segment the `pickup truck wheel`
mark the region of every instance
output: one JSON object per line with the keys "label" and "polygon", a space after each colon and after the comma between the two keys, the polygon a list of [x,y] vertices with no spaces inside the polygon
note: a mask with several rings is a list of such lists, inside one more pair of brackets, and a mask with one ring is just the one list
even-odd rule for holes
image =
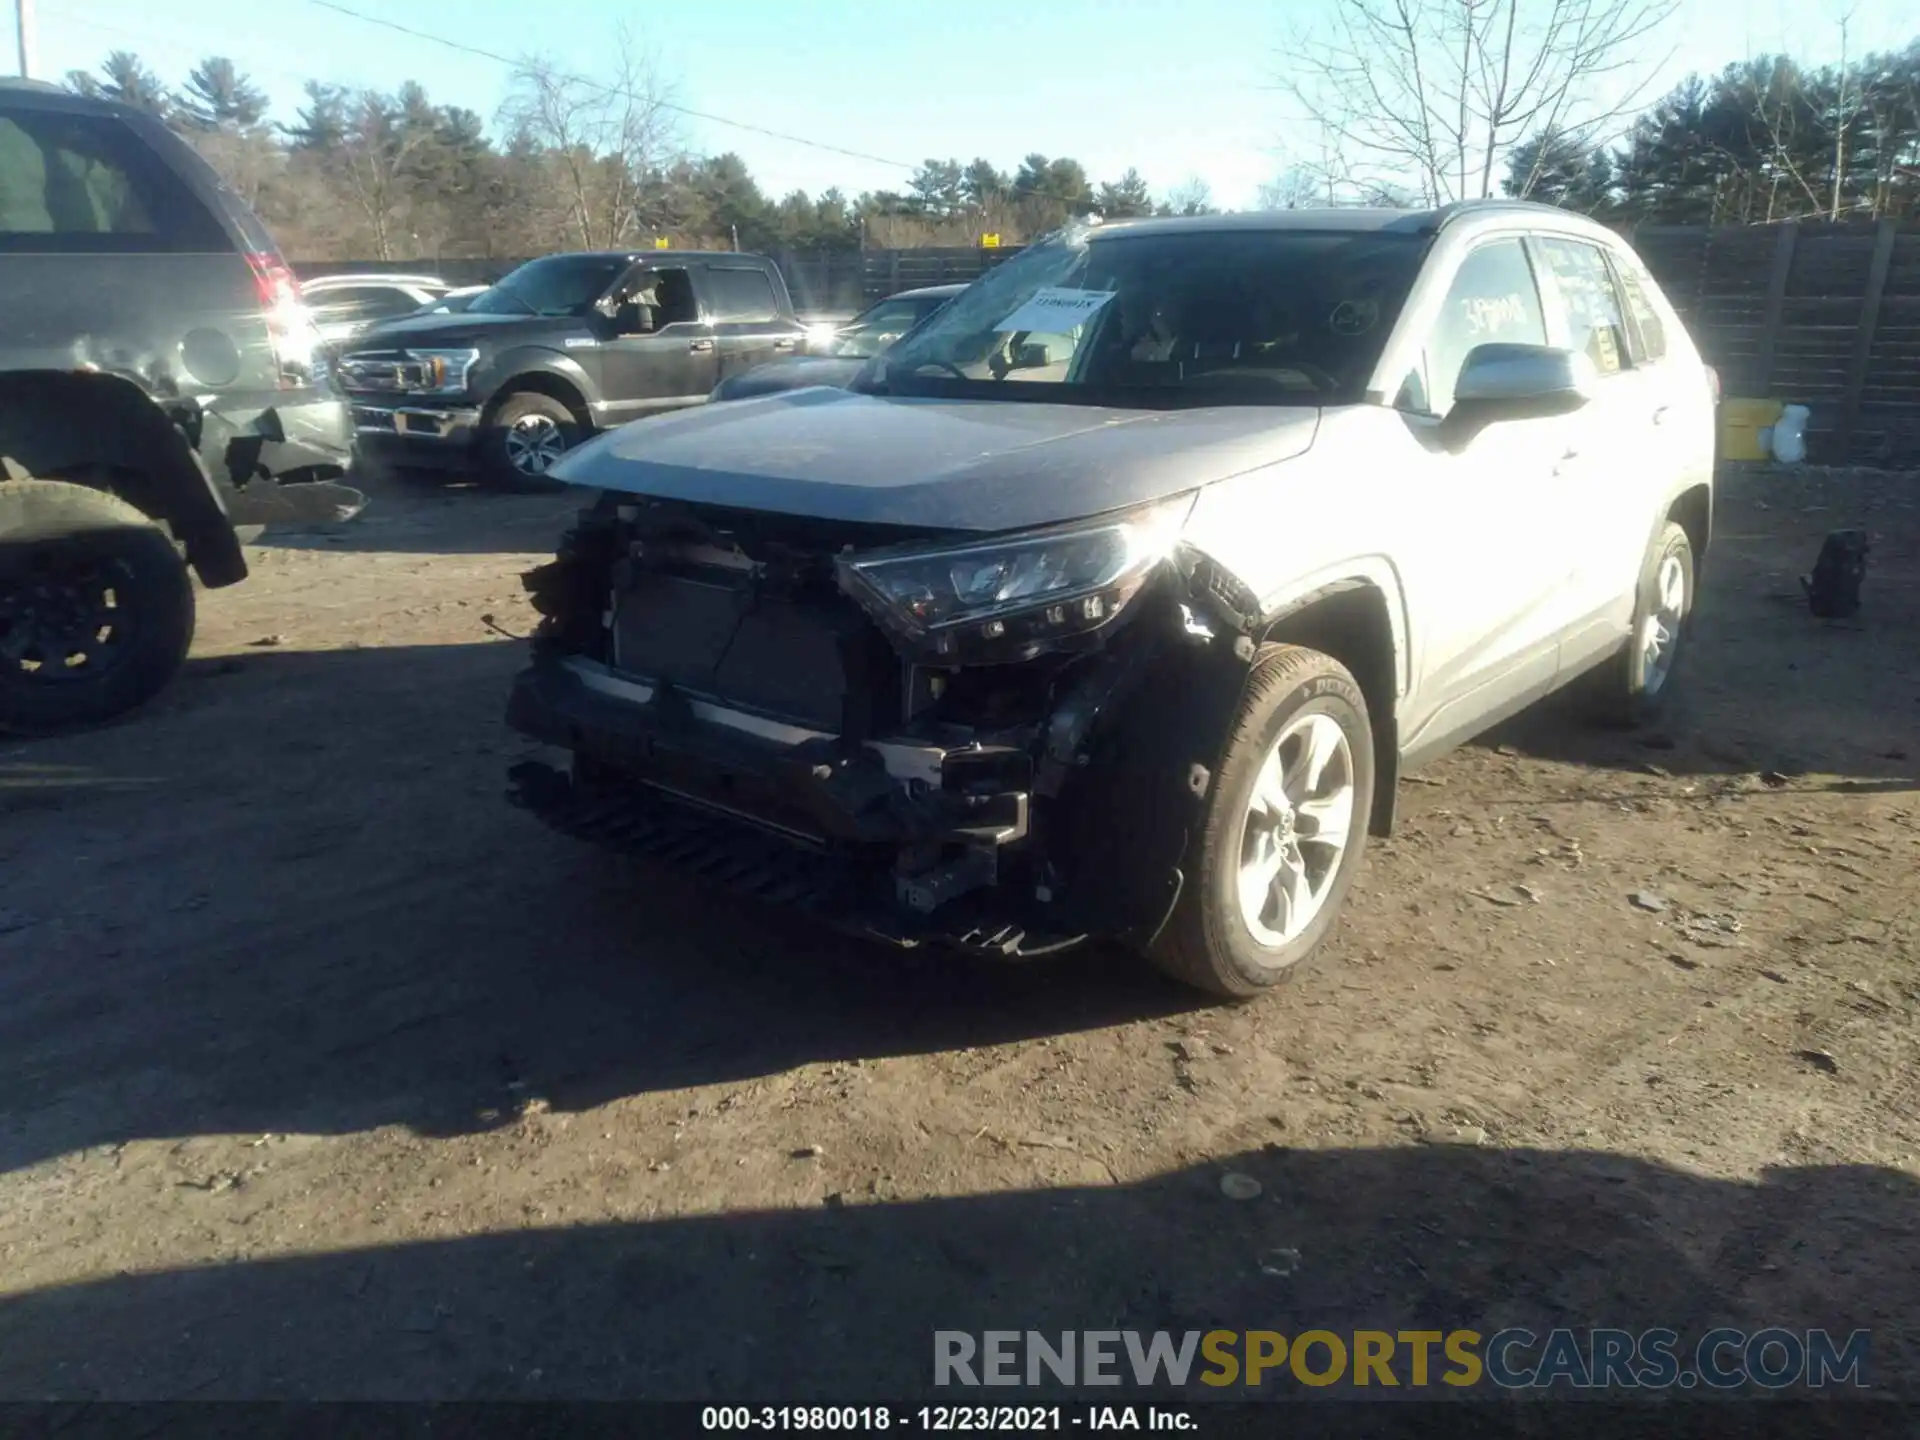
{"label": "pickup truck wheel", "polygon": [[1181,899],[1148,956],[1170,976],[1224,999],[1250,999],[1282,981],[1319,948],[1335,922],[1363,851],[1374,786],[1373,750],[1364,695],[1348,670],[1332,657],[1300,647],[1271,644],[1257,655],[1210,795],[1204,826],[1188,848]]}
{"label": "pickup truck wheel", "polygon": [[1671,694],[1695,596],[1695,560],[1690,540],[1682,525],[1668,521],[1650,548],[1639,576],[1629,640],[1625,648],[1611,660],[1589,673],[1580,683],[1584,708],[1597,723],[1615,728],[1630,729],[1656,720]]}
{"label": "pickup truck wheel", "polygon": [[580,438],[578,425],[571,411],[560,401],[541,392],[523,391],[511,394],[496,407],[482,431],[482,477],[497,488],[521,490],[549,490],[561,487],[547,476],[552,467]]}
{"label": "pickup truck wheel", "polygon": [[108,720],[153,698],[180,669],[193,638],[195,595],[184,560],[169,537],[141,512],[115,496],[73,484],[29,479],[0,482],[0,730],[38,734]]}

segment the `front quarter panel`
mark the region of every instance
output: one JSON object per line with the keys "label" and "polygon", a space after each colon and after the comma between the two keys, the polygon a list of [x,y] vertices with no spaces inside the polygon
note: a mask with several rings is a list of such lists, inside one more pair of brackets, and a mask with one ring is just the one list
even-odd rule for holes
{"label": "front quarter panel", "polygon": [[1395,564],[1394,499],[1382,467],[1391,462],[1391,450],[1382,431],[1398,419],[1374,406],[1351,406],[1326,411],[1309,451],[1295,458],[1216,482],[1201,491],[1182,537],[1187,545],[1236,578],[1259,603],[1261,616],[1273,617],[1330,588],[1352,580],[1375,586],[1384,595],[1394,632],[1396,688],[1403,695],[1409,683],[1410,627],[1400,574]]}

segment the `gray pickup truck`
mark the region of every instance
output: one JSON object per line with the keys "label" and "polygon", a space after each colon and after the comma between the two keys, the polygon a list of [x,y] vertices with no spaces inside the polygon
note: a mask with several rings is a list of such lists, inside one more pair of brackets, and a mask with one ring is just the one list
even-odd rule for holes
{"label": "gray pickup truck", "polygon": [[645,250],[556,254],[525,263],[458,313],[421,315],[390,322],[360,336],[339,362],[362,451],[400,467],[479,469],[482,477],[507,488],[540,483],[563,454],[597,430],[706,401],[721,380],[802,350],[805,335],[776,266],[762,257],[737,253]]}

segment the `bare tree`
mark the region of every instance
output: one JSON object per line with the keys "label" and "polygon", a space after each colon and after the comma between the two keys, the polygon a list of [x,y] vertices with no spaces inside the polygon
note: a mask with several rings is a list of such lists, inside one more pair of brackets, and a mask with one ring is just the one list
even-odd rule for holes
{"label": "bare tree", "polygon": [[1837,222],[1840,218],[1848,160],[1848,140],[1860,116],[1861,98],[1850,71],[1848,43],[1855,7],[1849,6],[1838,18],[1840,50],[1836,71],[1837,89],[1831,125],[1834,142],[1829,220]]}
{"label": "bare tree", "polygon": [[355,204],[365,222],[376,260],[393,260],[394,243],[405,231],[405,213],[412,202],[411,159],[426,137],[417,129],[403,123],[399,110],[389,98],[370,91],[356,95],[348,113],[346,130],[330,158],[338,182]]}
{"label": "bare tree", "polygon": [[1893,212],[1896,190],[1903,169],[1914,174],[1913,162],[1920,159],[1920,39],[1910,42],[1904,54],[1870,57],[1864,87],[1865,132],[1872,152],[1871,190],[1866,203],[1872,216],[1877,219]]}
{"label": "bare tree", "polygon": [[[1766,190],[1765,224],[1807,213],[1818,215],[1826,206],[1800,161],[1806,147],[1802,131],[1818,125],[1798,65],[1782,55],[1747,62],[1743,82],[1749,89],[1752,112],[1766,138],[1761,164]],[[1806,200],[1804,211],[1795,200],[1782,201],[1779,191],[1787,183]],[[1739,157],[1721,150],[1722,157],[1734,170],[1740,167]],[[1782,216],[1782,205],[1792,205],[1792,213]]]}
{"label": "bare tree", "polygon": [[1256,207],[1261,210],[1282,210],[1310,208],[1320,203],[1324,188],[1324,178],[1312,167],[1302,164],[1295,164],[1287,167],[1272,180],[1261,184],[1256,192]]}
{"label": "bare tree", "polygon": [[252,210],[263,210],[265,193],[286,171],[286,157],[268,135],[259,132],[241,133],[228,128],[191,134],[190,140],[194,147],[234,189]]}
{"label": "bare tree", "polygon": [[1343,162],[1339,182],[1350,194],[1378,186],[1410,187],[1425,204],[1491,196],[1513,148],[1541,130],[1574,137],[1594,137],[1633,106],[1659,64],[1642,60],[1643,42],[1674,14],[1678,0],[1333,0],[1321,23],[1292,36],[1280,84]]}
{"label": "bare tree", "polygon": [[1196,174],[1189,177],[1168,191],[1165,197],[1165,203],[1174,215],[1193,216],[1213,214],[1216,210],[1211,187],[1205,179]]}
{"label": "bare tree", "polygon": [[650,177],[665,173],[684,152],[672,92],[655,57],[637,47],[623,28],[615,46],[616,63],[610,80],[598,81],[564,71],[545,58],[527,57],[516,67],[500,118],[509,131],[540,146],[555,215],[584,250],[629,244],[656,221],[647,202]]}

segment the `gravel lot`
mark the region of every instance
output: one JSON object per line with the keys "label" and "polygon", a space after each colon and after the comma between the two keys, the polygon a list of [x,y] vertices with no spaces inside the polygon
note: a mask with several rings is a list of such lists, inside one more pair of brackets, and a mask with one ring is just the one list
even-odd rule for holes
{"label": "gravel lot", "polygon": [[[362,520],[332,536],[267,537],[246,586],[206,596],[191,671],[152,712],[103,731],[0,751],[0,1397],[910,1397],[930,1384],[933,1329],[1568,1325],[1872,1327],[1875,1385],[1920,1393],[1920,883],[1920,478],[1755,471],[1727,476],[1683,708],[1665,733],[1628,739],[1579,731],[1551,704],[1410,783],[1399,837],[1374,849],[1329,955],[1282,994],[1241,1009],[1206,1008],[1111,951],[1001,969],[860,948],[579,849],[503,803],[504,770],[521,748],[500,722],[507,683],[530,625],[517,574],[545,556],[571,500],[382,488]],[[1827,530],[1851,523],[1873,534],[1865,613],[1845,624],[1810,618],[1796,586]],[[1225,1171],[1259,1179],[1256,1199],[1226,1198]]]}

